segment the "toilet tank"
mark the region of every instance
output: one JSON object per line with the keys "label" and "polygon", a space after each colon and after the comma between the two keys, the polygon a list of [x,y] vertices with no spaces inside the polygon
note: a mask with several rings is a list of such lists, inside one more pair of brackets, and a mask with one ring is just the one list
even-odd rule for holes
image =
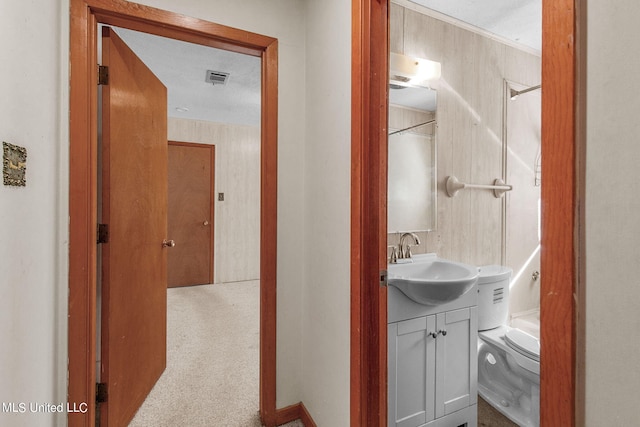
{"label": "toilet tank", "polygon": [[509,285],[512,272],[511,268],[498,265],[488,265],[479,267],[478,290],[478,330],[481,331],[495,328],[501,325],[507,324],[509,298]]}

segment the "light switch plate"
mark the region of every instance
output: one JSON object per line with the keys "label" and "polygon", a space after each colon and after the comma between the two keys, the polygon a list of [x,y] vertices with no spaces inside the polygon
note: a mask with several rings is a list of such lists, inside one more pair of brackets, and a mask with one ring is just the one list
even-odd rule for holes
{"label": "light switch plate", "polygon": [[3,184],[9,186],[26,186],[26,170],[27,152],[26,148],[3,142]]}

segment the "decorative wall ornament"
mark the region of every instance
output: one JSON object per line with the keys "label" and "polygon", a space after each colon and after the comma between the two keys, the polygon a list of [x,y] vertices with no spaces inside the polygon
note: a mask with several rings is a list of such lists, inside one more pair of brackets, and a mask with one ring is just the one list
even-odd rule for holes
{"label": "decorative wall ornament", "polygon": [[27,152],[26,148],[3,142],[3,181],[4,185],[13,186],[26,186],[26,170]]}

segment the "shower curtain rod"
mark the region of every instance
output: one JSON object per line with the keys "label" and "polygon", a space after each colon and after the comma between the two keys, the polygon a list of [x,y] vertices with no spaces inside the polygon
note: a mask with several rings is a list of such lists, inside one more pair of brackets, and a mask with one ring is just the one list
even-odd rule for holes
{"label": "shower curtain rod", "polygon": [[436,122],[436,120],[434,119],[429,121],[415,125],[399,130],[391,132],[388,134],[389,136],[409,130],[426,125],[431,124]]}
{"label": "shower curtain rod", "polygon": [[519,91],[512,88],[510,88],[510,99],[513,100],[519,95],[541,88],[541,85],[536,85]]}

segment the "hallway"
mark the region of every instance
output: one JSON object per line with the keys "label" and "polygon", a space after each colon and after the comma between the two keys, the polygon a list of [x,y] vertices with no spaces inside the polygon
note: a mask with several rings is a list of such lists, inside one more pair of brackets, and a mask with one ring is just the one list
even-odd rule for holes
{"label": "hallway", "polygon": [[239,282],[168,289],[167,338],[167,367],[131,423],[131,427],[162,426],[169,427],[189,425],[198,426],[259,427],[258,407],[259,357],[259,281]]}

